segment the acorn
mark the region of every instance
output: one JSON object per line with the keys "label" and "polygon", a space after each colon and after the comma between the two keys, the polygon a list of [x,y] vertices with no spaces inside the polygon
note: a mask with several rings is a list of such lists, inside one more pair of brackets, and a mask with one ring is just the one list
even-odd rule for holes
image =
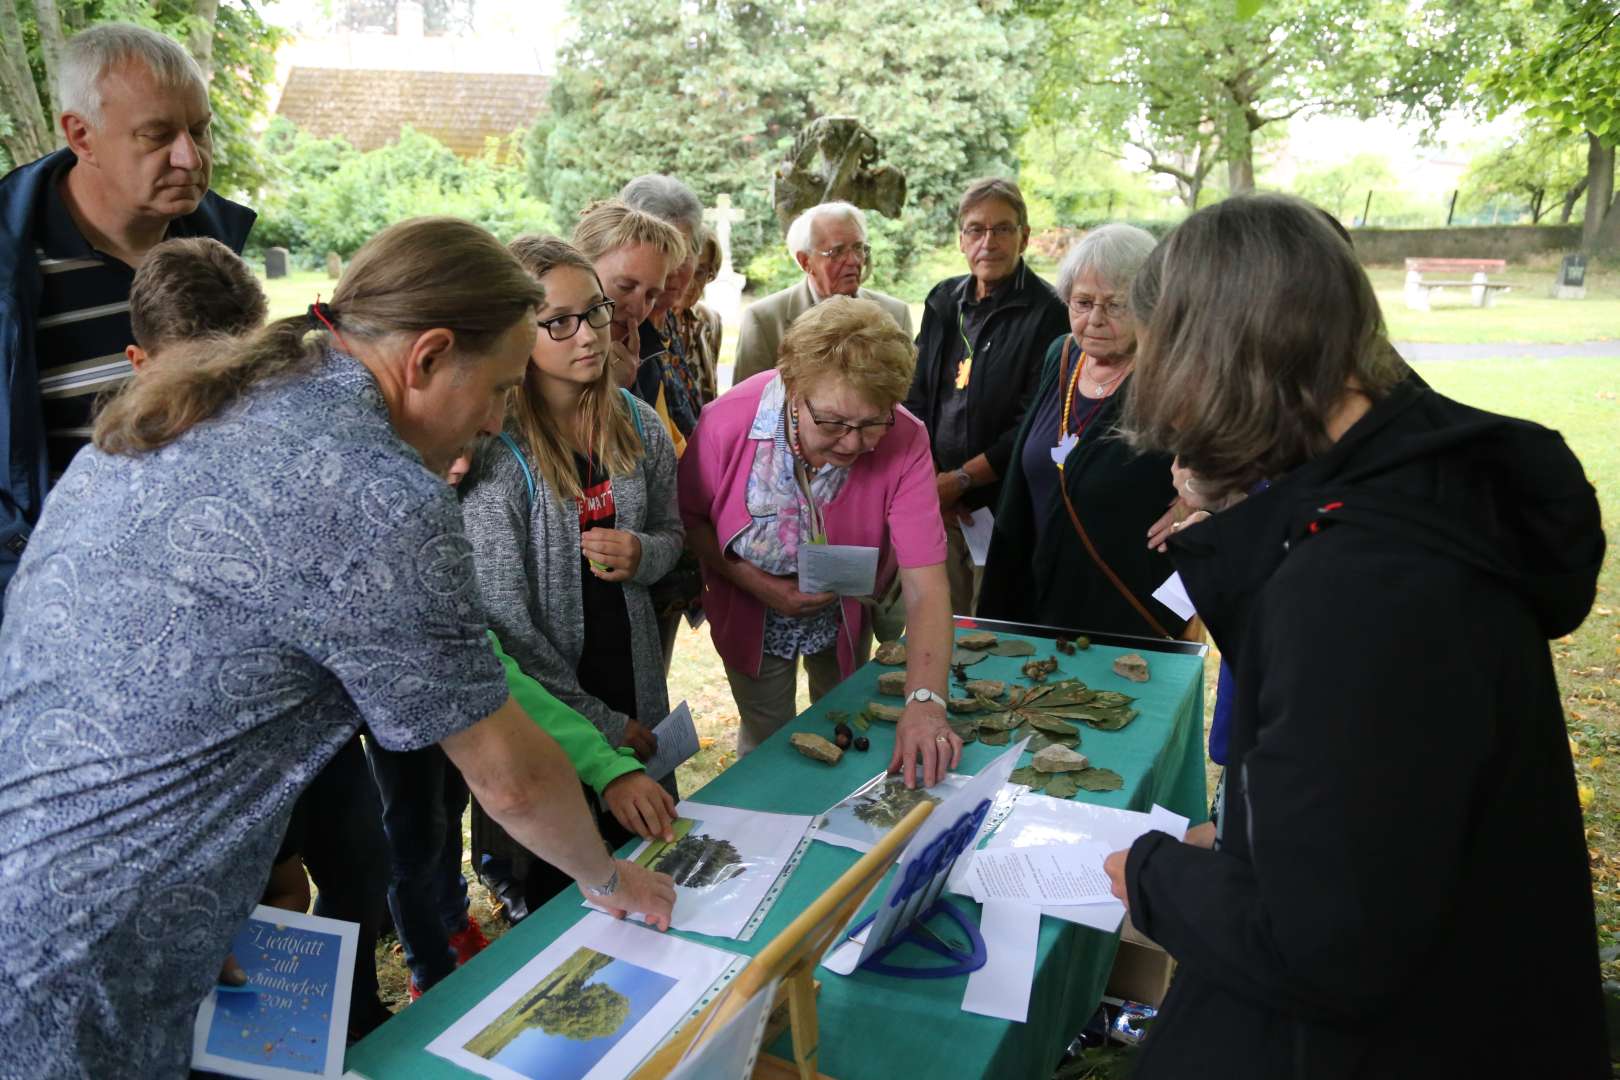
{"label": "acorn", "polygon": [[856,736],[853,741],[854,748],[858,751],[865,752],[869,750],[870,746],[869,738],[865,736]]}
{"label": "acorn", "polygon": [[839,722],[834,729],[834,742],[840,749],[848,749],[854,737],[852,730],[847,723]]}

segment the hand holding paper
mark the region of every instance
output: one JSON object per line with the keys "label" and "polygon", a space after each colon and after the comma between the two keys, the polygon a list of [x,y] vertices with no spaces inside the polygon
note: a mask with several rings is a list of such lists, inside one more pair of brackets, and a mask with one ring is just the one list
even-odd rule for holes
{"label": "hand holding paper", "polygon": [[656,744],[656,753],[646,761],[646,773],[652,780],[660,781],[699,750],[699,742],[690,708],[687,702],[682,701],[665,720],[659,723],[652,731]]}
{"label": "hand holding paper", "polygon": [[1111,899],[1109,877],[1103,870],[1103,860],[1108,854],[1104,845],[1089,841],[1054,846],[989,849],[979,852],[973,859],[971,885],[979,901],[1004,900],[1043,906],[1058,906],[1102,902]]}

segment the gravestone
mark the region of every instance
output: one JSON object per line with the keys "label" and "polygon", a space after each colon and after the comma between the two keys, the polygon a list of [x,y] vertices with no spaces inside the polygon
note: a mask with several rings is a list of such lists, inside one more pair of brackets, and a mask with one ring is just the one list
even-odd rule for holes
{"label": "gravestone", "polygon": [[735,270],[732,262],[731,231],[733,224],[743,219],[746,213],[733,207],[731,195],[723,193],[717,196],[715,207],[704,210],[704,219],[713,229],[721,254],[721,264],[715,278],[705,288],[703,299],[705,304],[720,315],[724,325],[733,329],[737,326],[741,308],[740,300],[746,279]]}
{"label": "gravestone", "polygon": [[1587,267],[1587,255],[1580,253],[1574,253],[1563,256],[1558,276],[1551,291],[1552,297],[1556,299],[1584,299],[1586,295],[1585,278]]}
{"label": "gravestone", "polygon": [[266,279],[275,279],[287,277],[289,270],[289,253],[287,249],[282,247],[271,247],[266,250],[264,260]]}
{"label": "gravestone", "polygon": [[873,210],[892,218],[898,217],[906,202],[906,179],[904,173],[892,165],[880,163],[880,147],[876,138],[857,118],[846,116],[819,116],[799,132],[790,150],[774,171],[772,179],[772,202],[784,236],[795,217],[816,204],[844,200],[864,209]]}
{"label": "gravestone", "polygon": [[326,259],[326,272],[328,277],[334,280],[341,278],[343,267],[343,263],[341,258],[337,252],[328,252]]}

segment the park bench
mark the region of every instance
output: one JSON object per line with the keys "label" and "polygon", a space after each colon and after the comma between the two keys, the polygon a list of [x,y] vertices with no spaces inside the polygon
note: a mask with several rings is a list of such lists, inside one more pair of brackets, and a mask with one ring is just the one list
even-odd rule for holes
{"label": "park bench", "polygon": [[[1470,288],[1473,307],[1492,307],[1495,292],[1511,289],[1509,285],[1489,282],[1487,274],[1501,272],[1506,266],[1504,259],[1428,258],[1406,258],[1405,299],[1409,310],[1430,311],[1430,293],[1437,289],[1448,288]],[[1425,277],[1426,274],[1471,274],[1470,280],[1441,280]]]}

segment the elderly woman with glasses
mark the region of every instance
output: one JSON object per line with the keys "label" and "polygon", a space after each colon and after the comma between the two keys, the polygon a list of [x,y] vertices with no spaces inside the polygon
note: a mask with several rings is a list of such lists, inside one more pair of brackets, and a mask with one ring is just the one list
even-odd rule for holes
{"label": "elderly woman with glasses", "polygon": [[1151,596],[1173,571],[1164,555],[1145,544],[1148,528],[1176,499],[1168,455],[1136,453],[1117,435],[1122,406],[1130,387],[1138,333],[1128,302],[1132,281],[1156,243],[1148,232],[1113,223],[1090,232],[1069,251],[1060,267],[1057,292],[1067,305],[1071,330],[1048,347],[1042,379],[1021,425],[999,503],[977,612],[980,616],[1043,625],[1165,637],[1181,635],[1187,622]]}
{"label": "elderly woman with glasses", "polygon": [[863,663],[870,645],[869,609],[859,597],[799,591],[800,548],[816,543],[871,548],[877,565],[872,592],[882,594],[898,572],[908,619],[906,700],[889,769],[903,771],[904,783],[932,785],[959,761],[961,744],[946,722],[945,699],[952,632],[943,530],[926,430],[900,403],[911,380],[916,353],[906,334],[872,301],[834,295],[798,317],[782,341],[779,366],[742,382],[706,409],[679,467],[679,504],[690,544],[704,565],[705,609],[741,715],[738,752],[746,754],[794,717],[797,662],[803,657],[814,702]]}

